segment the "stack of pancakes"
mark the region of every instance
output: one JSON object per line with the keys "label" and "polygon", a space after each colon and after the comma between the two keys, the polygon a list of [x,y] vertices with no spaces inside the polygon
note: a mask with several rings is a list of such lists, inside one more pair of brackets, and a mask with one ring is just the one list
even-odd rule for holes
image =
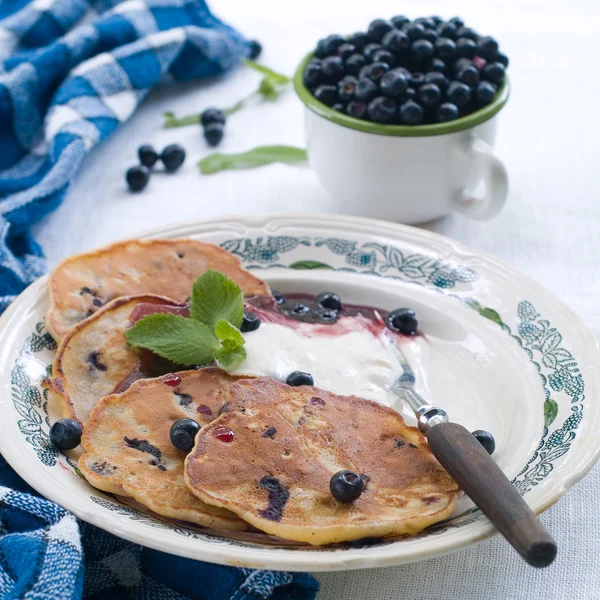
{"label": "stack of pancakes", "polygon": [[[179,379],[146,376],[141,355],[126,343],[125,335],[135,309],[183,312],[194,279],[209,267],[226,273],[248,295],[269,294],[268,286],[242,268],[237,258],[218,247],[191,240],[164,240],[144,242],[131,241],[64,261],[50,276],[51,303],[47,318],[49,331],[60,341],[51,376],[45,383],[66,416],[79,420],[84,427],[79,467],[89,482],[100,490],[132,498],[159,515],[209,527],[234,530],[255,529],[290,540],[318,545],[370,537],[413,534],[449,515],[455,507],[458,487],[432,455],[425,439],[394,410],[356,397],[344,397],[310,386],[293,387],[266,377],[234,376],[214,366],[178,372]],[[366,488],[359,499],[349,504],[339,503],[328,489],[333,473],[350,469],[362,476]],[[188,456],[170,443],[170,429],[176,419],[192,418],[202,427]]]}

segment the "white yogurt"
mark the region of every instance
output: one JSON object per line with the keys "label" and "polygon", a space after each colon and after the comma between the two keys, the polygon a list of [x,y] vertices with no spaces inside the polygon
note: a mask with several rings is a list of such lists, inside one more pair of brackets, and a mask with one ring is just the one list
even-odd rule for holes
{"label": "white yogurt", "polygon": [[377,335],[362,325],[359,319],[352,319],[352,330],[334,335],[321,333],[325,327],[302,324],[294,328],[275,323],[263,323],[256,331],[245,333],[247,358],[228,370],[233,373],[272,377],[283,382],[292,371],[303,371],[311,374],[317,387],[342,395],[353,395],[389,406],[397,406],[399,397],[389,391],[389,387],[402,371],[394,350],[392,342],[385,334]]}

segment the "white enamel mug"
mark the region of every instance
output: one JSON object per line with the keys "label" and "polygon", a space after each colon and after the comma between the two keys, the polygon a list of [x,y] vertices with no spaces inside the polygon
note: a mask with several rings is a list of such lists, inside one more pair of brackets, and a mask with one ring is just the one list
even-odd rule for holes
{"label": "white enamel mug", "polygon": [[[325,189],[343,213],[372,217],[404,223],[421,223],[441,217],[454,210],[474,219],[489,219],[497,215],[505,203],[508,192],[508,179],[505,166],[493,153],[498,113],[509,97],[509,84],[507,79],[492,103],[473,113],[450,122],[418,126],[384,125],[354,118],[338,112],[318,101],[304,85],[302,75],[310,54],[300,64],[294,79],[296,91],[305,105],[305,130],[309,163],[316,173]],[[482,187],[483,191],[476,196],[474,190]]]}

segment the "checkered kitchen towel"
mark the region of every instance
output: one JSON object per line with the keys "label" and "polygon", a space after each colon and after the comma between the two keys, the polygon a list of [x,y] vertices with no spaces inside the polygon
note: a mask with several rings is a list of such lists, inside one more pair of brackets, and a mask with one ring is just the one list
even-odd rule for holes
{"label": "checkered kitchen towel", "polygon": [[[189,79],[219,74],[233,67],[249,50],[244,38],[211,15],[203,0],[129,0],[124,2],[73,0],[0,0],[0,313],[22,289],[46,270],[41,251],[30,234],[30,227],[58,206],[86,153],[127,119],[152,87],[161,81]],[[77,520],[62,508],[36,495],[0,457],[0,600],[24,599],[55,600],[83,598],[182,600],[190,597],[205,600],[313,600],[319,584],[308,575],[229,568],[174,557],[127,542]],[[95,8],[96,14],[83,25],[75,24]]]}

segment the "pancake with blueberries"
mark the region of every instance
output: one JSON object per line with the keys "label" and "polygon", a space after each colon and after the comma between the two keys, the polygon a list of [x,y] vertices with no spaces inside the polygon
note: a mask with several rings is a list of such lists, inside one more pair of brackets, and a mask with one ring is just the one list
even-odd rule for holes
{"label": "pancake with blueberries", "polygon": [[157,376],[177,369],[174,365],[147,351],[137,351],[128,344],[125,333],[137,318],[158,312],[169,312],[185,316],[189,314],[187,306],[163,297],[151,295],[117,298],[90,317],[75,325],[61,340],[53,362],[51,375],[43,383],[64,417],[75,419],[84,425],[93,406],[100,397],[126,390],[129,385],[140,378]]}
{"label": "pancake with blueberries", "polygon": [[243,530],[247,525],[231,512],[205,503],[192,493],[185,484],[183,474],[185,452],[175,448],[170,439],[170,430],[173,423],[183,418],[194,419],[201,427],[216,418],[226,400],[229,385],[240,378],[216,368],[207,368],[196,371],[186,371],[158,378],[137,381],[127,391],[102,398],[95,406],[85,427],[81,443],[85,451],[79,461],[79,468],[91,485],[104,491],[132,498],[157,514],[210,527]]}
{"label": "pancake with blueberries", "polygon": [[[292,387],[269,378],[240,380],[229,387],[230,398],[221,416],[202,429],[196,437],[196,446],[186,459],[185,480],[190,489],[204,502],[230,510],[252,525],[266,532],[286,539],[318,545],[364,538],[416,533],[428,526],[449,516],[454,509],[458,492],[458,486],[432,455],[426,440],[415,428],[407,426],[401,416],[390,408],[355,397],[344,397],[310,386]],[[346,503],[335,498],[330,489],[333,474],[347,470],[356,473],[365,489],[354,502]]]}
{"label": "pancake with blueberries", "polygon": [[63,261],[51,272],[48,283],[49,295],[49,307],[46,317],[47,329],[57,342],[76,324],[95,313],[103,306],[116,298],[128,295],[153,294],[167,297],[177,302],[185,302],[197,277],[208,269],[213,269],[224,273],[240,287],[245,296],[269,294],[268,285],[244,269],[237,257],[218,246],[189,239],[170,240],[160,239],[156,240],[132,240],[113,244],[95,251],[74,256]]}

